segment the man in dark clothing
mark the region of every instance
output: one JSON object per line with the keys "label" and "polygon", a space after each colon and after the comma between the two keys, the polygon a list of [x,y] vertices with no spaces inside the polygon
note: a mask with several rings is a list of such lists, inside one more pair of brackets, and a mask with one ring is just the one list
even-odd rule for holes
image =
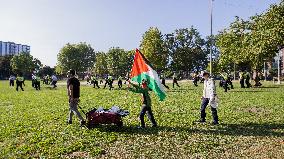
{"label": "man in dark clothing", "polygon": [[20,73],[17,75],[16,82],[16,91],[18,91],[18,87],[20,87],[23,92],[24,90],[22,86],[24,83],[24,76],[23,78],[22,73]]}
{"label": "man in dark clothing", "polygon": [[105,89],[107,85],[109,85],[108,75],[105,79],[105,83],[104,88]]}
{"label": "man in dark clothing", "polygon": [[169,86],[166,85],[166,81],[164,76],[162,76],[162,78],[160,79],[162,79],[161,83],[163,83],[161,84],[165,86],[163,87],[167,87],[165,88],[169,89]]}
{"label": "man in dark clothing", "polygon": [[177,82],[177,78],[176,73],[174,73],[173,78],[173,89],[175,84],[179,87],[180,87],[178,83]]}
{"label": "man in dark clothing", "polygon": [[144,117],[147,112],[147,115],[152,124],[152,127],[156,127],[157,125],[157,124],[153,115],[151,107],[151,99],[149,93],[150,90],[147,85],[147,81],[144,79],[143,81],[142,79],[142,84],[140,88],[138,85],[134,84],[129,81],[129,84],[133,86],[133,88],[129,88],[129,90],[135,93],[141,93],[142,95],[142,108],[139,116],[141,123],[141,128],[145,128],[145,124]]}
{"label": "man in dark clothing", "polygon": [[69,109],[68,124],[72,124],[72,118],[73,114],[76,114],[78,118],[79,118],[81,122],[81,126],[85,125],[86,123],[85,121],[78,110],[78,106],[80,94],[80,84],[79,80],[75,77],[75,72],[74,70],[70,70],[68,73],[68,76],[69,78],[67,82],[67,88],[69,99]]}
{"label": "man in dark clothing", "polygon": [[40,90],[40,79],[39,75],[35,75],[34,79],[35,77],[34,81],[34,85],[36,89],[36,90]]}
{"label": "man in dark clothing", "polygon": [[239,77],[241,88],[245,88],[244,82],[245,78],[244,80],[245,74],[245,73],[241,71],[240,73],[239,71]]}
{"label": "man in dark clothing", "polygon": [[100,88],[98,84],[98,81],[95,75],[91,76],[91,84],[93,84],[93,88],[97,88],[95,87]]}
{"label": "man in dark clothing", "polygon": [[198,72],[195,72],[193,75],[193,82],[194,86],[198,87],[196,86],[198,86],[197,82],[198,84],[199,78]]}
{"label": "man in dark clothing", "polygon": [[253,85],[250,84],[250,79],[251,77],[249,72],[248,70],[245,74],[245,82],[247,86],[247,88],[249,88]]}
{"label": "man in dark clothing", "polygon": [[122,77],[120,75],[118,78],[118,86],[121,90],[122,87],[122,82],[123,84],[122,80]]}

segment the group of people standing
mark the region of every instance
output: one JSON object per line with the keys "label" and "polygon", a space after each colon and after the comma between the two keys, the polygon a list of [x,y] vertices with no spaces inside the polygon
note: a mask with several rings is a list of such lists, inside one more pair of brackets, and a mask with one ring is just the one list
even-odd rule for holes
{"label": "group of people standing", "polygon": [[[18,73],[16,78],[14,75],[12,75],[9,77],[9,85],[10,87],[14,87],[15,80],[16,82],[16,91],[20,90],[19,89],[19,88],[23,91],[24,91],[23,86],[25,86],[25,79],[23,75],[23,73]],[[32,74],[32,78],[31,76],[32,82],[32,87],[36,89],[36,90],[40,90],[41,88],[40,86],[41,80],[40,76],[37,74]],[[57,79],[56,75],[52,75],[51,80],[51,86],[52,84],[53,88],[56,88],[57,86],[56,84],[58,79]],[[44,76],[43,79],[43,84],[47,84],[45,80],[46,79],[45,77],[47,76]]]}

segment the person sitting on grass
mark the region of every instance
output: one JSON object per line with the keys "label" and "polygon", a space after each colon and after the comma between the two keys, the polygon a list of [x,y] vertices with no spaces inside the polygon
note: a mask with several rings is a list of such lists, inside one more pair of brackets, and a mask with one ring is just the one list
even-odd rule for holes
{"label": "person sitting on grass", "polygon": [[80,94],[80,84],[79,80],[75,77],[75,71],[71,69],[68,73],[68,78],[69,78],[67,82],[67,90],[69,98],[69,114],[67,123],[70,124],[72,124],[72,119],[73,113],[77,115],[81,122],[81,126],[85,125],[86,123],[85,121],[78,110],[78,106]]}
{"label": "person sitting on grass", "polygon": [[141,123],[141,127],[138,128],[145,128],[145,124],[144,117],[147,112],[148,117],[152,124],[152,127],[157,127],[157,124],[155,120],[154,116],[152,112],[151,105],[151,99],[149,93],[150,90],[148,86],[147,85],[147,81],[144,79],[143,78],[141,87],[137,85],[130,82],[130,80],[128,80],[129,84],[133,87],[129,87],[129,90],[135,93],[141,93],[142,95],[142,108],[139,116]]}
{"label": "person sitting on grass", "polygon": [[217,101],[217,96],[216,91],[215,84],[213,79],[209,78],[210,74],[206,71],[205,70],[202,74],[204,79],[204,83],[203,96],[200,98],[202,99],[201,106],[201,119],[198,121],[201,123],[205,123],[206,121],[206,108],[209,104],[211,106],[211,110],[213,118],[213,123],[211,124],[215,125],[219,124],[218,120],[217,109],[218,104]]}

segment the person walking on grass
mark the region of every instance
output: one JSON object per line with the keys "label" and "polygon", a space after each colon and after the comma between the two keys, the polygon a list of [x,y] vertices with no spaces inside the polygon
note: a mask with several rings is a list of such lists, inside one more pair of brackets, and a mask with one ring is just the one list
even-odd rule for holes
{"label": "person walking on grass", "polygon": [[79,80],[75,77],[75,71],[71,69],[68,73],[67,87],[67,91],[69,99],[69,114],[67,123],[70,124],[72,124],[72,118],[73,114],[77,114],[75,115],[80,119],[81,125],[82,126],[86,124],[86,122],[83,118],[78,110],[78,106],[80,95],[80,84]]}
{"label": "person walking on grass", "polygon": [[246,71],[245,76],[245,83],[247,88],[253,87],[252,86],[250,82],[251,76],[249,71]]}
{"label": "person walking on grass", "polygon": [[151,105],[151,99],[149,93],[150,90],[145,79],[144,80],[143,78],[141,87],[128,81],[129,83],[132,87],[129,87],[129,90],[135,93],[141,93],[142,95],[142,106],[141,111],[139,116],[141,123],[141,127],[138,128],[145,128],[145,124],[144,117],[147,112],[147,115],[152,124],[152,127],[157,127],[157,124],[155,120],[154,116],[152,112]]}
{"label": "person walking on grass", "polygon": [[122,87],[123,82],[122,81],[122,76],[119,76],[118,79],[118,86],[120,90]]}
{"label": "person walking on grass", "polygon": [[14,84],[15,76],[11,75],[9,78],[9,85],[10,87],[14,87]]}
{"label": "person walking on grass", "polygon": [[52,84],[54,89],[55,88],[58,86],[56,85],[58,80],[56,76],[56,75],[53,74],[51,78],[52,79],[51,86]]}
{"label": "person walking on grass", "polygon": [[211,124],[215,125],[219,124],[217,112],[218,101],[216,91],[215,84],[213,79],[209,78],[210,74],[206,71],[205,70],[202,74],[204,78],[204,83],[203,96],[200,98],[202,99],[201,106],[201,119],[198,121],[201,123],[205,123],[206,121],[206,108],[209,104],[211,106],[211,110],[213,118],[213,123]]}
{"label": "person walking on grass", "polygon": [[177,81],[177,77],[175,72],[173,75],[173,89],[175,84],[179,87],[180,87]]}
{"label": "person walking on grass", "polygon": [[164,76],[162,74],[161,76],[161,82],[162,84],[165,88],[169,89],[169,86],[166,85],[166,80]]}
{"label": "person walking on grass", "polygon": [[24,78],[22,73],[20,73],[17,75],[16,82],[16,91],[18,91],[19,86],[23,92],[24,91],[23,87],[24,83]]}
{"label": "person walking on grass", "polygon": [[41,80],[39,75],[34,75],[34,85],[36,89],[36,90],[40,90],[40,80]]}
{"label": "person walking on grass", "polygon": [[91,84],[93,84],[93,88],[97,88],[95,87],[100,88],[98,84],[98,81],[96,76],[94,75],[92,75],[91,78]]}

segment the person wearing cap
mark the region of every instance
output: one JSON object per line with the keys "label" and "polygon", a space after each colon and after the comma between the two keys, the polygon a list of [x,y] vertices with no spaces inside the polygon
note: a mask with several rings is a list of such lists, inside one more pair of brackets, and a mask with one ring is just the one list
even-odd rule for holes
{"label": "person wearing cap", "polygon": [[80,119],[81,125],[82,126],[86,124],[85,120],[83,118],[78,110],[78,106],[80,94],[80,84],[79,80],[75,77],[75,71],[71,69],[68,73],[67,87],[67,91],[69,99],[69,114],[67,123],[70,124],[72,124],[72,118],[73,114],[77,114],[75,115]]}
{"label": "person wearing cap", "polygon": [[23,87],[22,87],[24,83],[24,78],[22,73],[18,73],[20,74],[17,74],[16,81],[16,91],[18,91],[18,87],[20,87],[22,91],[24,91]]}
{"label": "person wearing cap", "polygon": [[219,124],[217,112],[218,101],[216,91],[214,80],[210,78],[209,77],[210,74],[206,71],[205,70],[202,74],[204,79],[204,84],[203,95],[201,99],[202,99],[201,106],[201,118],[199,122],[204,123],[206,122],[206,108],[209,104],[211,106],[211,110],[213,118],[213,124],[215,125]]}
{"label": "person wearing cap", "polygon": [[141,93],[142,95],[142,106],[141,111],[139,116],[141,123],[141,127],[139,128],[145,128],[145,124],[144,117],[147,112],[147,115],[152,124],[152,127],[157,127],[157,124],[155,120],[154,116],[152,112],[151,105],[151,99],[149,93],[150,90],[147,84],[147,80],[144,79],[143,78],[141,87],[128,81],[132,87],[133,88],[129,87],[129,90],[135,93]]}

